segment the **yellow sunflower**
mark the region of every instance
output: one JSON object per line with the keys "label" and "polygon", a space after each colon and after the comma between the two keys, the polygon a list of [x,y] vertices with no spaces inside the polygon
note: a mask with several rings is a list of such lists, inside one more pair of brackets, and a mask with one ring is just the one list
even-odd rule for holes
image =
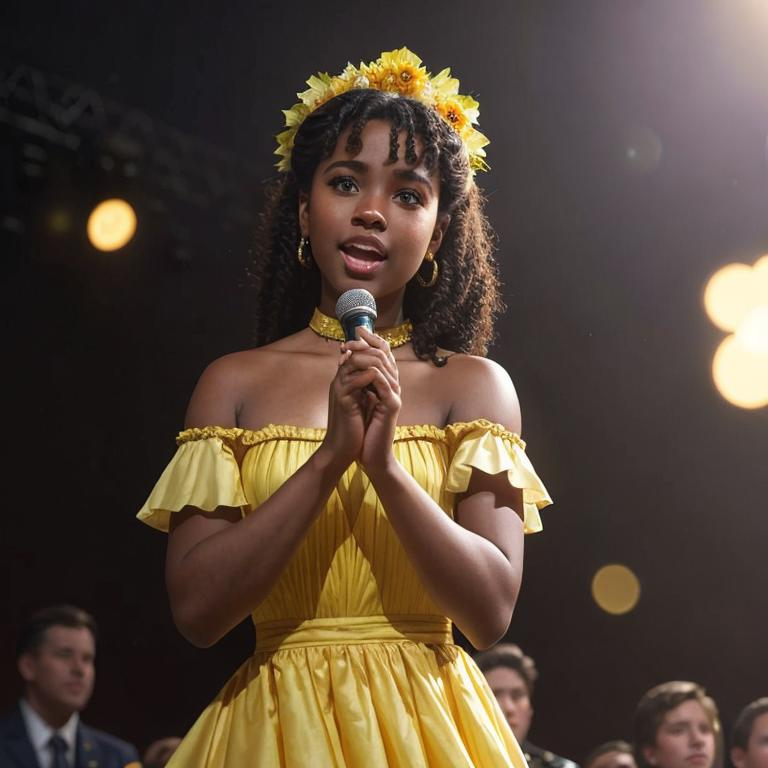
{"label": "yellow sunflower", "polygon": [[280,158],[277,164],[279,170],[288,172],[296,133],[308,115],[334,97],[356,88],[368,88],[395,93],[415,99],[434,108],[439,114],[460,136],[467,150],[471,168],[475,170],[488,170],[484,148],[490,141],[474,127],[479,118],[479,103],[471,97],[459,94],[459,81],[451,76],[450,69],[446,68],[433,77],[422,65],[421,59],[408,49],[402,48],[382,53],[379,59],[356,67],[349,63],[341,73],[334,76],[321,72],[307,79],[308,89],[298,94],[299,102],[289,110],[284,110],[285,128],[277,137],[278,146],[276,153]]}
{"label": "yellow sunflower", "polygon": [[436,104],[435,108],[445,121],[449,123],[460,136],[463,136],[467,128],[471,128],[471,123],[464,110],[456,98],[450,98]]}
{"label": "yellow sunflower", "polygon": [[421,64],[421,59],[406,48],[382,53],[380,59],[368,65],[361,65],[361,70],[369,70],[376,85],[372,86],[384,91],[395,92],[408,97],[416,97],[421,94],[429,80],[429,74]]}

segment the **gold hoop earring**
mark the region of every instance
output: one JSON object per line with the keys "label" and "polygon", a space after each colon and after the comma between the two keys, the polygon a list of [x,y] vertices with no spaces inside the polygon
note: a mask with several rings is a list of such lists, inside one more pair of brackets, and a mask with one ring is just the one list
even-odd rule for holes
{"label": "gold hoop earring", "polygon": [[309,245],[309,240],[302,236],[300,239],[297,250],[297,258],[301,266],[306,269],[311,269],[312,265],[311,256],[304,253],[304,247]]}
{"label": "gold hoop earring", "polygon": [[432,264],[432,272],[429,280],[424,280],[418,271],[416,275],[417,280],[420,286],[424,288],[431,288],[436,284],[439,272],[439,267],[434,255],[431,251],[427,251],[423,261]]}

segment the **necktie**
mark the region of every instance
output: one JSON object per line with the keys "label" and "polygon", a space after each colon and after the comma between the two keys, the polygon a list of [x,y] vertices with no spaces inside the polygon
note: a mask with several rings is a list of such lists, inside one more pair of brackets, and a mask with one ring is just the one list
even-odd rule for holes
{"label": "necktie", "polygon": [[67,744],[64,738],[56,732],[51,737],[49,743],[53,756],[53,760],[51,764],[51,768],[71,768],[67,759]]}

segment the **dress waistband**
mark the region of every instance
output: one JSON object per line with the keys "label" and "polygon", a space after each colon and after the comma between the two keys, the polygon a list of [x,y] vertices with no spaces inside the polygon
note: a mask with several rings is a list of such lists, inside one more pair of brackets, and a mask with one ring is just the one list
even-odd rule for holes
{"label": "dress waistband", "polygon": [[407,641],[432,645],[448,644],[453,643],[450,620],[440,616],[410,615],[383,615],[310,619],[288,619],[255,623],[256,635],[256,652],[267,652],[284,649],[326,645],[358,645],[370,643]]}

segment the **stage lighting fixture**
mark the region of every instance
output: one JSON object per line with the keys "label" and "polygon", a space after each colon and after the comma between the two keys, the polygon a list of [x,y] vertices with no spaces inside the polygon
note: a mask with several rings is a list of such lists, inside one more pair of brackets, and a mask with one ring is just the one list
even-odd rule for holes
{"label": "stage lighting fixture", "polygon": [[90,242],[97,249],[106,252],[115,251],[125,246],[134,236],[137,226],[137,217],[131,205],[122,199],[110,199],[101,202],[94,208],[89,217],[87,225],[87,231]]}
{"label": "stage lighting fixture", "polygon": [[593,598],[599,607],[606,612],[613,615],[619,615],[627,613],[634,609],[639,601],[641,590],[639,580],[632,570],[623,564],[610,564],[602,567],[596,572],[592,580],[591,589]]}

